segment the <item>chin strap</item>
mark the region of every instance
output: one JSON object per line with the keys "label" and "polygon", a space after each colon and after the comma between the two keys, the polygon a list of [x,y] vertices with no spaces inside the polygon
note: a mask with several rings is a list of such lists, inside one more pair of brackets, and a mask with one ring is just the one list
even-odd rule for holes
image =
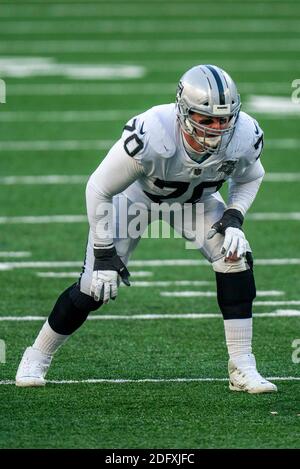
{"label": "chin strap", "polygon": [[184,146],[186,150],[189,154],[196,154],[200,156],[204,156],[202,155],[206,154],[206,151],[201,151],[203,152],[197,151],[187,142],[187,141],[183,132],[182,133],[182,138]]}
{"label": "chin strap", "polygon": [[196,162],[200,164],[202,163],[211,156],[211,153],[207,152],[208,151],[199,152],[195,151],[189,144],[186,140],[183,133],[182,134],[182,138],[185,149],[191,159]]}

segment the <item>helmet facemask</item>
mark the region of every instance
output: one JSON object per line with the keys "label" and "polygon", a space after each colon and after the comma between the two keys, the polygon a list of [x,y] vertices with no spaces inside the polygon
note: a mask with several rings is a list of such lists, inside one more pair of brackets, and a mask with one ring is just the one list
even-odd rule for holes
{"label": "helmet facemask", "polygon": [[[215,116],[207,115],[192,109],[183,113],[178,112],[178,119],[183,132],[191,136],[195,142],[199,144],[202,148],[198,153],[214,153],[221,149],[225,149],[229,143],[232,137],[235,128],[238,112],[233,115],[225,116]],[[213,118],[217,117],[220,121],[220,128],[211,128],[210,125],[204,125],[193,119],[195,113],[208,118]]]}
{"label": "helmet facemask", "polygon": [[[211,65],[199,65],[187,71],[180,80],[177,91],[176,100],[176,107],[177,117],[181,128],[184,134],[190,135],[195,142],[202,148],[194,151],[197,153],[203,153],[212,154],[220,150],[226,149],[233,135],[241,105],[239,96],[235,84],[228,74],[218,67]],[[195,113],[212,120],[208,125],[202,124],[193,118]],[[218,129],[209,127],[216,118],[220,119],[220,124]]]}

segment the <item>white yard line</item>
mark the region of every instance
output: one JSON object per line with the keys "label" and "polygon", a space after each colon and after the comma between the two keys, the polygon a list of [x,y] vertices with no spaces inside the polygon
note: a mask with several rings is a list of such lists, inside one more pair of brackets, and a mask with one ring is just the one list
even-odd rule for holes
{"label": "white yard line", "polygon": [[[295,61],[288,59],[249,59],[246,53],[244,59],[234,60],[222,60],[219,64],[223,68],[232,72],[240,72],[241,68],[249,74],[257,74],[257,72],[262,72],[275,71],[282,72],[283,69],[290,69],[296,71],[300,70],[300,61]],[[165,72],[169,73],[172,71],[182,73],[183,70],[194,65],[196,60],[186,59],[171,60],[150,59],[144,58],[139,60],[135,59],[135,65],[145,67],[148,72]],[[288,89],[291,90],[291,83],[288,84]],[[299,29],[300,27],[300,20],[299,22]]]}
{"label": "white yard line", "polygon": [[[97,111],[93,110],[89,111],[83,111],[74,110],[70,111],[64,111],[60,112],[56,111],[41,112],[25,111],[2,111],[0,114],[0,122],[24,122],[28,123],[39,122],[52,122],[56,124],[58,122],[105,122],[110,121],[123,122],[133,116],[143,112],[143,110],[127,110]],[[300,106],[292,103],[280,110],[280,113],[270,109],[266,115],[266,110],[268,107],[251,109],[248,105],[246,100],[244,107],[247,112],[255,112],[263,115],[265,119],[277,120],[282,119],[283,115],[290,119],[298,119],[300,114]]]}
{"label": "white yard line", "polygon": [[[60,223],[87,223],[87,215],[52,215],[30,216],[12,216],[14,217],[4,216],[0,217],[0,224],[37,224]],[[258,213],[251,213],[247,214],[247,220],[256,221],[276,220],[280,221],[285,220],[296,221],[300,220],[300,212],[276,212],[272,213],[266,212],[262,212]]]}
{"label": "white yard line", "polygon": [[84,262],[80,261],[51,261],[47,262],[41,261],[13,262],[8,261],[4,262],[0,262],[0,271],[10,270],[17,268],[73,268],[77,267],[81,268]]}
{"label": "white yard line", "polygon": [[116,142],[111,140],[69,140],[47,141],[49,140],[41,141],[0,141],[0,152],[19,151],[23,152],[26,151],[64,151],[87,150],[107,150]]}
{"label": "white yard line", "polygon": [[[4,176],[0,177],[0,185],[40,185],[63,184],[85,184],[90,176],[88,175],[41,175],[33,176],[27,175],[22,176],[12,175],[10,176]],[[300,181],[300,173],[281,173],[267,173],[264,178],[264,182],[293,182]]]}
{"label": "white yard line", "polygon": [[55,122],[81,122],[104,121],[124,121],[122,120],[127,119],[143,111],[141,110],[126,110],[109,110],[105,111],[97,110],[89,110],[85,111],[81,110],[59,111],[33,112],[35,111],[10,111],[6,112],[4,111],[0,113],[0,122]]}
{"label": "white yard line", "polygon": [[134,79],[144,77],[145,73],[145,68],[139,65],[117,64],[91,63],[84,63],[57,62],[51,57],[30,57],[26,56],[22,57],[0,56],[0,73],[2,77],[11,77],[24,78],[39,76],[61,76],[70,79],[98,79],[102,80],[115,79]]}
{"label": "white yard line", "polygon": [[263,182],[293,182],[300,181],[300,173],[298,172],[284,173],[275,172],[273,173],[267,173],[265,174]]}
{"label": "white yard line", "polygon": [[299,150],[300,143],[300,139],[291,138],[287,138],[285,139],[268,139],[266,143],[266,149],[270,148],[275,149],[295,149]]}
{"label": "white yard line", "polygon": [[123,33],[140,33],[179,32],[186,33],[186,31],[195,32],[198,34],[206,34],[215,31],[226,34],[234,32],[250,33],[259,32],[269,33],[272,32],[298,32],[300,28],[300,22],[296,19],[250,19],[245,17],[237,19],[231,19],[210,17],[209,21],[205,18],[200,20],[196,18],[185,20],[183,18],[177,19],[169,18],[167,23],[164,18],[159,18],[154,20],[141,18],[137,21],[136,19],[96,19],[84,21],[81,19],[71,20],[67,19],[59,22],[43,18],[38,21],[24,20],[15,21],[9,20],[1,22],[1,33],[17,36],[26,34],[35,35],[45,34],[54,36],[59,33],[74,33],[76,30],[76,36],[85,34],[98,33],[111,33],[115,32],[119,35]]}
{"label": "white yard line", "polygon": [[89,175],[41,175],[39,176],[6,176],[0,177],[0,185],[40,185],[63,184],[83,184],[87,182]]}
{"label": "white yard line", "polygon": [[[126,83],[122,84],[116,83],[93,83],[89,84],[79,83],[67,83],[69,84],[55,83],[46,84],[44,83],[27,84],[9,84],[9,92],[11,96],[16,95],[105,95],[127,95],[131,94],[138,95],[174,95],[176,86],[172,83],[134,83],[136,84]],[[245,82],[238,84],[239,91],[243,93],[257,93],[261,92],[265,93],[271,90],[274,93],[291,93],[291,82]]]}
{"label": "white yard line", "polygon": [[247,214],[247,220],[258,221],[265,221],[269,220],[278,221],[289,220],[293,220],[297,221],[300,220],[300,212],[277,212],[271,213],[265,212],[267,213],[260,212],[262,213],[251,213]]}
{"label": "white yard line", "polygon": [[[118,379],[100,378],[93,378],[78,380],[47,380],[46,382],[50,384],[103,384],[107,383],[114,384],[124,384],[128,383],[132,384],[147,383],[178,383],[201,382],[227,382],[229,378],[220,378],[202,377],[197,378],[161,378],[127,379],[122,378]],[[275,381],[299,381],[300,377],[290,376],[276,376],[274,377],[267,377],[268,380]],[[16,381],[12,380],[1,380],[0,385],[14,385]]]}
{"label": "white yard line", "polygon": [[[8,152],[12,151],[16,152],[33,151],[62,151],[103,150],[107,150],[116,142],[111,140],[56,140],[50,141],[46,140],[42,141],[0,141],[0,152]],[[269,139],[266,143],[266,148],[285,149],[299,149],[300,145],[300,139],[290,138],[284,139]]]}
{"label": "white yard line", "polygon": [[286,115],[288,114],[292,114],[300,116],[300,108],[299,103],[294,102],[291,100],[291,96],[271,96],[267,95],[263,96],[259,95],[250,95],[247,101],[247,108],[250,113],[254,112],[259,113],[265,113],[268,109],[268,113],[272,113],[275,115],[282,114]]}
{"label": "white yard line", "polygon": [[0,251],[0,257],[11,258],[16,258],[29,257],[33,254],[31,252],[27,251]]}
{"label": "white yard line", "polygon": [[0,41],[0,52],[10,53],[26,53],[45,54],[70,53],[78,55],[88,53],[95,53],[108,54],[124,52],[125,54],[154,52],[164,54],[165,52],[174,53],[184,52],[187,50],[191,52],[199,51],[199,47],[208,51],[229,51],[233,54],[241,51],[243,52],[252,51],[257,48],[262,52],[275,51],[298,51],[300,47],[300,43],[299,39],[275,39],[271,40],[267,38],[256,39],[240,38],[238,42],[234,39],[223,38],[221,39],[188,39],[184,38],[178,39],[152,39],[151,41],[139,38],[139,40],[102,39],[100,40],[41,40],[37,41],[27,40]]}
{"label": "white yard line", "polygon": [[[229,8],[227,4],[218,2],[214,2],[215,12],[209,2],[201,2],[201,5],[194,2],[189,2],[181,4],[173,2],[172,5],[169,3],[155,1],[155,6],[148,4],[143,5],[143,8],[137,8],[137,3],[131,2],[119,5],[98,1],[98,4],[72,4],[72,8],[70,8],[70,3],[66,4],[27,5],[29,4],[22,5],[22,18],[26,17],[36,17],[37,13],[41,16],[45,16],[52,19],[69,17],[80,17],[84,18],[91,17],[96,18],[120,16],[129,17],[148,17],[160,15],[168,15],[168,17],[197,16],[201,11],[201,15],[206,16],[210,19],[214,13],[221,17],[224,14],[228,14]],[[294,17],[297,4],[293,3],[288,4],[265,2],[259,4],[259,8],[255,8],[252,4],[240,2],[234,2],[230,11],[230,17],[245,15],[251,18],[254,14],[259,17],[270,16],[270,4],[274,5],[274,14],[281,16],[284,15]],[[20,10],[17,5],[1,5],[1,18],[13,18],[20,15]]]}
{"label": "white yard line", "polygon": [[300,301],[298,300],[289,300],[285,301],[255,301],[255,306],[288,306],[286,305],[294,306],[298,306],[300,305]]}
{"label": "white yard line", "polygon": [[[26,261],[12,262],[8,261],[6,262],[0,262],[0,270],[7,270],[23,268],[27,269],[52,268],[69,268],[82,267],[83,261]],[[129,261],[129,267],[155,267],[190,266],[210,266],[211,264],[207,261],[203,259],[154,259],[150,260],[133,260]],[[255,259],[255,266],[266,266],[273,265],[281,266],[300,265],[300,258],[283,258],[279,259]]]}
{"label": "white yard line", "polygon": [[[164,320],[169,319],[173,320],[184,319],[222,319],[221,313],[188,313],[184,314],[149,314],[127,315],[93,315],[88,316],[88,320],[104,321],[108,320],[117,321],[123,320],[127,321],[144,320]],[[300,310],[292,310],[276,310],[271,312],[259,313],[255,314],[255,319],[259,318],[300,317]],[[0,321],[22,322],[23,321],[27,322],[34,321],[44,321],[48,318],[45,316],[0,316]]]}
{"label": "white yard line", "polygon": [[[214,291],[204,291],[206,292],[198,291],[177,291],[169,292],[171,291],[168,291],[164,292],[160,292],[160,296],[167,297],[180,297],[184,298],[199,297],[216,297],[216,292]],[[256,293],[258,297],[269,296],[281,296],[285,294],[285,292],[283,291],[272,290],[268,291],[257,291],[257,293]],[[192,283],[188,281],[187,285],[192,285]],[[176,286],[176,284],[173,285]],[[164,285],[167,286],[169,285]]]}
{"label": "white yard line", "polygon": [[[114,384],[124,384],[128,383],[132,384],[149,383],[178,383],[203,382],[228,382],[228,378],[229,377],[225,378],[198,377],[200,378],[154,378],[132,379],[130,378],[126,379],[122,378],[118,379],[100,378],[93,378],[78,380],[47,380],[46,382],[50,384],[103,384],[107,383]],[[267,377],[268,380],[275,381],[299,381],[300,377],[290,376],[276,376],[274,377]],[[1,380],[0,385],[15,385],[15,380]]]}
{"label": "white yard line", "polygon": [[[132,287],[145,288],[158,287],[181,286],[205,286],[210,285],[214,282],[210,281],[179,280],[173,281],[130,281]],[[79,272],[65,272],[61,273],[49,272],[38,272],[37,275],[38,277],[51,278],[65,278],[70,277],[75,278],[79,277]],[[132,277],[137,277],[150,276],[154,274],[151,272],[147,272],[143,271],[139,272],[130,271]],[[285,292],[278,292],[277,295],[283,295]],[[122,282],[120,285],[121,287],[125,286]]]}
{"label": "white yard line", "polygon": [[[38,272],[35,274],[39,277],[44,278],[78,278],[79,276],[79,271],[75,272]],[[130,271],[132,278],[139,277],[148,277],[153,276],[153,272],[147,271],[134,271]],[[131,284],[133,283],[132,281]]]}
{"label": "white yard line", "polygon": [[55,215],[53,216],[31,216],[9,217],[0,217],[0,224],[38,224],[59,223],[82,223],[87,222],[87,215]]}

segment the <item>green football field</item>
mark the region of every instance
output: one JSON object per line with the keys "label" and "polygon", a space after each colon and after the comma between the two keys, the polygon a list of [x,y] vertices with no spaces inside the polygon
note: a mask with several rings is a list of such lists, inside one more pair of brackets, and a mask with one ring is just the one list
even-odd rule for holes
{"label": "green football field", "polygon": [[[199,1],[157,0],[56,2],[41,1],[0,2],[0,77],[6,83],[6,104],[0,104],[0,407],[0,448],[300,448],[300,207],[300,142],[299,129],[300,107],[300,4],[297,0]],[[221,65],[236,81],[242,95],[243,109],[258,120],[265,133],[265,147],[262,160],[266,170],[265,180],[245,222],[245,231],[254,253],[258,295],[254,307],[254,351],[260,372],[279,386],[276,394],[254,395],[230,392],[228,388],[227,358],[222,317],[217,304],[214,274],[196,250],[187,250],[182,239],[142,239],[129,265],[133,286],[120,289],[117,300],[97,311],[55,355],[45,388],[15,388],[13,380],[24,349],[32,343],[61,291],[76,281],[83,261],[88,228],[85,216],[85,182],[100,162],[130,117],[154,105],[174,101],[177,82],[186,69],[198,63]]]}

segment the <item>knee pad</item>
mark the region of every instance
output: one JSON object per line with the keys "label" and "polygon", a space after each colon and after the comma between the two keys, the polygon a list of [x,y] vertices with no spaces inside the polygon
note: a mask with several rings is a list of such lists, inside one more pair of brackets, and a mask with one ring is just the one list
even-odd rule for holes
{"label": "knee pad", "polygon": [[212,265],[213,268],[216,273],[218,272],[223,273],[230,273],[230,274],[244,271],[248,269],[245,258],[242,258],[237,261],[233,262],[224,262],[224,256],[216,261],[213,262]]}
{"label": "knee pad", "polygon": [[91,297],[81,292],[79,285],[75,283],[65,290],[59,297],[48,319],[49,324],[52,329],[59,334],[68,335],[72,334],[77,329],[81,326],[86,319],[89,313],[99,308],[103,304],[102,301],[97,302]]}
{"label": "knee pad", "polygon": [[254,264],[253,255],[252,257],[252,252],[248,251],[246,253],[246,261],[248,265],[251,270],[252,272],[253,270]]}
{"label": "knee pad", "polygon": [[86,311],[89,312],[96,310],[103,304],[102,301],[96,301],[90,296],[82,292],[81,292],[79,284],[73,284],[70,289],[69,294],[70,297],[74,305],[80,310]]}
{"label": "knee pad", "polygon": [[226,273],[216,272],[217,294],[218,303],[224,319],[239,319],[252,317],[252,305],[253,301],[256,296],[256,290],[254,278],[252,270],[248,269],[240,272],[232,273]]}

